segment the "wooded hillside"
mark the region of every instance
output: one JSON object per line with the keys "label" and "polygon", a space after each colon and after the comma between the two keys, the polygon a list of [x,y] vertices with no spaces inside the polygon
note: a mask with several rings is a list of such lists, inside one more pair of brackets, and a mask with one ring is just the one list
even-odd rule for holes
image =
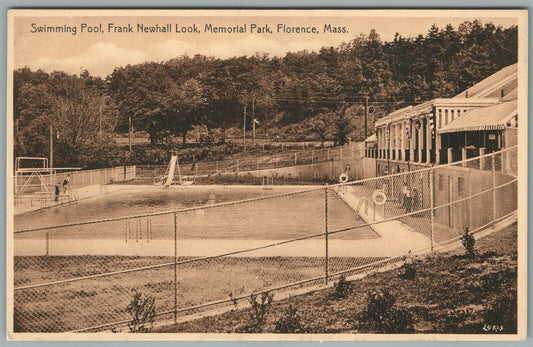
{"label": "wooded hillside", "polygon": [[272,139],[282,134],[284,140],[314,139],[318,141],[331,139],[340,145],[349,138],[356,141],[363,140],[364,95],[369,95],[369,135],[375,120],[396,109],[437,97],[451,97],[500,69],[518,61],[518,27],[503,28],[473,20],[454,28],[449,25],[444,28],[431,27],[425,36],[407,38],[397,34],[391,42],[382,41],[374,30],[337,47],[323,47],[319,52],[307,51],[288,53],[283,57],[273,57],[263,54],[222,59],[197,55],[193,57],[183,56],[164,62],[152,62],[115,68],[112,74],[103,79],[85,72],[80,75],[70,75],[63,72],[48,73],[25,68],[14,71],[14,114],[15,156],[49,156],[49,126],[53,126],[57,165],[100,167],[121,163],[124,159],[124,149],[117,146],[113,139],[116,133],[127,133],[130,116],[136,130],[146,133],[152,146],[176,147],[185,145],[191,131],[201,129],[204,144],[222,143],[231,137],[242,136],[243,113],[246,106],[247,130],[252,128],[252,114],[256,119],[258,137]]}

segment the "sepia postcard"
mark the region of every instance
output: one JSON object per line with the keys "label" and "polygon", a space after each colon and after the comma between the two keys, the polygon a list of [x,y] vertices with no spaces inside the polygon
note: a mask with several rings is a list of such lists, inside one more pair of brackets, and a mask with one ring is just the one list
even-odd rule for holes
{"label": "sepia postcard", "polygon": [[527,337],[527,149],[528,10],[43,10],[13,9],[8,13],[7,150],[7,333],[10,340],[520,340]]}

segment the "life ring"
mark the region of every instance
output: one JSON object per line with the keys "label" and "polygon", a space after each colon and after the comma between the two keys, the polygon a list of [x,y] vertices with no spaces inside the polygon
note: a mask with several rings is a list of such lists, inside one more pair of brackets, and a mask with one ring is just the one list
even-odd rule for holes
{"label": "life ring", "polygon": [[372,194],[372,199],[376,205],[382,205],[386,203],[387,199],[386,195],[385,194],[382,190],[376,189]]}
{"label": "life ring", "polygon": [[344,183],[348,182],[348,175],[344,173],[342,173],[339,177],[339,181],[340,183]]}

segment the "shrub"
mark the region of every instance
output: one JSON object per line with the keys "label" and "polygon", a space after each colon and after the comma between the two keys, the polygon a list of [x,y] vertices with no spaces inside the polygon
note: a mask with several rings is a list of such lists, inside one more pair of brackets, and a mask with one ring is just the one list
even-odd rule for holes
{"label": "shrub", "polygon": [[334,291],[333,295],[334,297],[339,299],[341,298],[345,298],[352,293],[354,288],[354,284],[351,282],[347,281],[345,275],[343,275],[345,274],[341,275],[338,282],[334,284],[335,291]]}
{"label": "shrub", "polygon": [[359,321],[358,328],[364,332],[385,333],[409,333],[414,331],[413,322],[413,316],[409,311],[400,309],[394,307],[396,299],[387,289],[379,291],[373,291],[368,294],[366,308],[359,315],[358,319]]}
{"label": "shrub", "polygon": [[150,331],[152,327],[155,314],[156,314],[155,297],[151,296],[147,296],[143,298],[143,295],[135,289],[132,289],[133,294],[133,298],[126,308],[126,312],[130,314],[132,319],[128,324],[131,333],[145,333]]}
{"label": "shrub", "polygon": [[238,332],[253,333],[261,333],[263,329],[272,307],[273,298],[274,294],[267,292],[262,292],[259,299],[257,294],[252,293],[248,300],[252,308],[249,313],[249,322],[245,326],[238,330]]}
{"label": "shrub", "polygon": [[278,319],[275,324],[275,328],[274,332],[279,333],[305,333],[308,331],[303,323],[302,324],[301,318],[296,309],[292,304],[288,304],[290,305],[285,309],[283,316]]}
{"label": "shrub", "polygon": [[445,333],[480,333],[479,326],[474,323],[475,318],[475,314],[474,310],[470,307],[465,307],[463,308],[457,308],[449,310],[445,313],[444,318],[442,321],[440,330]]}
{"label": "shrub", "polygon": [[416,271],[417,271],[415,262],[405,262],[400,269],[400,273],[399,277],[405,279],[409,280],[413,280],[416,276]]}
{"label": "shrub", "polygon": [[477,252],[475,249],[475,238],[469,233],[469,229],[465,226],[463,235],[460,238],[465,249],[466,255],[466,256],[470,258],[474,258],[476,256]]}
{"label": "shrub", "polygon": [[516,291],[506,291],[499,296],[494,301],[489,304],[483,312],[484,324],[493,327],[499,327],[499,329],[492,329],[491,333],[499,332],[507,334],[516,333],[517,329],[517,300]]}

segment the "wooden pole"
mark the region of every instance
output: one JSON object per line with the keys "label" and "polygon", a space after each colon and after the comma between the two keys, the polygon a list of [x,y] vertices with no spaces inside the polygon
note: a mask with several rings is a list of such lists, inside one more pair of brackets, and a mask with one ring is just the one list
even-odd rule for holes
{"label": "wooden pole", "polygon": [[429,173],[430,175],[430,203],[431,209],[430,213],[431,221],[431,225],[430,242],[431,252],[433,252],[433,247],[434,229],[434,225],[435,213],[434,209],[435,205],[434,188],[434,171],[432,168]]}
{"label": "wooden pole", "polygon": [[252,114],[253,136],[253,142],[254,146],[256,144],[255,137],[255,126],[256,122],[255,115],[255,98],[253,98],[252,103]]}
{"label": "wooden pole", "polygon": [[325,280],[326,286],[328,283],[328,260],[329,256],[328,231],[328,185],[326,182],[325,193]]}
{"label": "wooden pole", "polygon": [[243,145],[245,151],[246,149],[246,105],[244,106],[243,119]]}
{"label": "wooden pole", "polygon": [[132,132],[133,134],[132,127],[132,120],[130,115],[129,120],[129,129],[128,138],[129,150],[130,154],[132,150]]}
{"label": "wooden pole", "polygon": [[53,177],[52,173],[53,167],[53,129],[52,125],[51,124],[49,128],[50,132],[50,135],[49,133],[50,139],[50,162],[49,166],[50,174],[50,189],[52,188],[53,184]]}
{"label": "wooden pole", "polygon": [[177,214],[175,211],[174,216],[174,323],[177,324],[177,296],[178,292],[177,279],[177,257],[178,259],[177,252]]}

